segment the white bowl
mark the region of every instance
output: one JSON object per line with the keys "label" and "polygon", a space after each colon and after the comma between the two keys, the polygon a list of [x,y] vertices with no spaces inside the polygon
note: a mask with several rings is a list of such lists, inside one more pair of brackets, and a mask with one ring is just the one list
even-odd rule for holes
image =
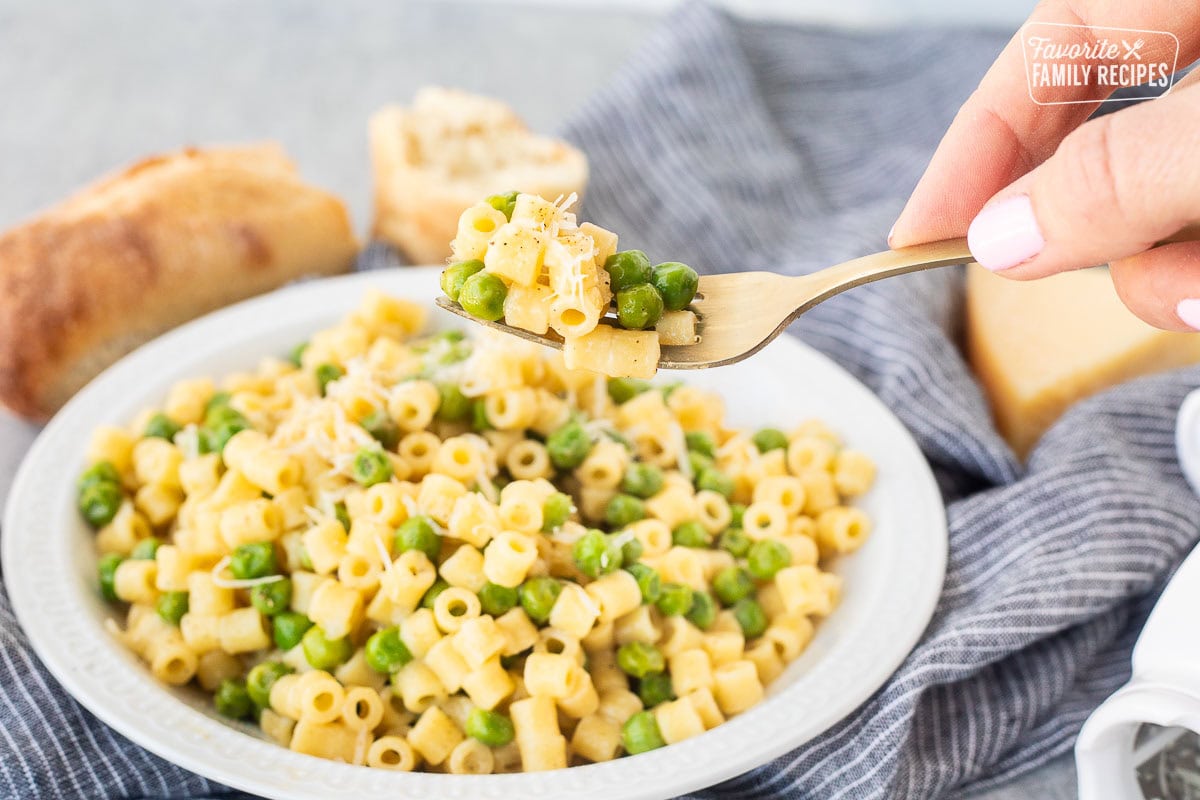
{"label": "white bowl", "polygon": [[[42,432],[16,476],[4,517],[3,568],[13,606],[36,652],[63,686],[95,715],[138,744],[186,768],[233,787],[274,798],[322,800],[386,796],[416,799],[491,798],[610,800],[669,797],[712,784],[765,763],[820,734],[866,700],[900,664],[924,630],[941,589],[946,557],[946,525],[939,492],[926,463],[907,431],[873,394],[835,364],[791,337],[783,337],[744,363],[715,370],[669,375],[723,394],[731,422],[739,427],[790,426],[812,415],[823,419],[878,462],[878,481],[862,503],[875,522],[875,531],[861,550],[834,567],[845,578],[843,602],[819,628],[810,646],[769,689],[764,703],[700,736],[653,752],[608,762],[543,773],[479,776],[403,773],[345,765],[294,753],[256,735],[253,727],[223,721],[199,691],[164,687],[103,626],[113,613],[96,592],[93,535],[75,511],[74,485],[92,429],[102,423],[124,424],[143,407],[161,403],[169,386],[180,379],[250,368],[264,355],[282,353],[355,307],[368,287],[431,303],[437,292],[437,268],[407,268],[365,273],[301,284],[225,309],[184,326],[139,349],[106,371],[73,399]],[[450,327],[453,317],[432,311],[433,326]]]}

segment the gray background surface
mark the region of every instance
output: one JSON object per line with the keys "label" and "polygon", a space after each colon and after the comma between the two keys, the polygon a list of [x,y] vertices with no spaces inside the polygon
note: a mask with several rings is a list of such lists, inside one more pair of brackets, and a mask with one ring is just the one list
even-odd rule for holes
{"label": "gray background surface", "polygon": [[[0,1],[0,181],[0,228],[15,223],[109,169],[151,153],[184,145],[274,139],[283,143],[308,179],[343,196],[361,232],[369,223],[369,173],[365,129],[367,115],[386,102],[406,101],[418,87],[428,84],[453,85],[502,97],[538,129],[552,130],[604,81],[650,30],[658,16],[633,10],[447,2],[387,3],[356,0],[248,4],[229,0],[65,4]],[[1074,771],[1066,756],[1040,771],[980,797],[995,800],[1074,798]],[[0,498],[35,430],[0,413]]]}

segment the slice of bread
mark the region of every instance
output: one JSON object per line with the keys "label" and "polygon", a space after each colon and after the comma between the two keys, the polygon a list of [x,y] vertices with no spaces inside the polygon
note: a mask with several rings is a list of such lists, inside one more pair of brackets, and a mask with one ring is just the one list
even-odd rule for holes
{"label": "slice of bread", "polygon": [[488,195],[515,190],[554,199],[574,192],[582,196],[589,171],[584,153],[564,142],[531,133],[513,111],[500,101],[451,89],[427,88],[418,92],[411,107],[389,106],[372,115],[369,134],[375,185],[375,215],[373,234],[397,247],[414,264],[437,264],[447,259],[461,212]]}
{"label": "slice of bread", "polygon": [[224,305],[273,289],[301,276],[340,273],[352,266],[358,247],[345,206],[335,197],[303,182],[279,145],[194,149],[148,159],[97,182],[31,220],[0,235],[0,403],[31,419],[45,419],[108,364],[161,332]]}

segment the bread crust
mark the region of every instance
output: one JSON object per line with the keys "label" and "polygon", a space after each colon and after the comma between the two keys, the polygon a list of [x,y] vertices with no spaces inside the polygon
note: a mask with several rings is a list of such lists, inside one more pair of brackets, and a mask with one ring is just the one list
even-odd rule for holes
{"label": "bread crust", "polygon": [[[532,134],[514,113],[497,101],[451,90],[427,89],[418,94],[413,108],[386,106],[371,117],[368,133],[374,180],[374,219],[372,234],[399,249],[411,264],[438,264],[448,258],[461,212],[490,194],[516,190],[553,199],[574,192],[582,197],[589,176],[585,154],[567,143]],[[528,142],[537,152],[537,161],[522,161],[520,154],[502,153],[513,158],[499,168],[463,169],[457,151],[437,152],[437,146],[451,147],[452,140],[466,132],[485,140],[494,137],[505,137],[495,145],[502,150],[515,141]],[[430,143],[440,132],[444,141]]]}
{"label": "bread crust", "polygon": [[33,219],[0,235],[0,402],[19,415],[44,420],[103,368],[151,337],[216,308],[274,288],[301,276],[334,274],[349,269],[359,248],[345,207],[336,197],[303,183],[281,149],[275,144],[202,150],[194,149],[147,159],[99,181]]}

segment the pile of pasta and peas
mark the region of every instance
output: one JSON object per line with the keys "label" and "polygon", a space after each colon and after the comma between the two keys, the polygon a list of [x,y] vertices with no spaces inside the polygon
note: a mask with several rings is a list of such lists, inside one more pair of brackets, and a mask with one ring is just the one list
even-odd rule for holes
{"label": "pile of pasta and peas", "polygon": [[870,519],[850,502],[874,481],[873,463],[817,420],[782,430],[729,430],[720,397],[684,385],[656,385],[566,368],[560,354],[498,334],[471,341],[455,331],[423,337],[424,307],[371,291],[360,308],[283,359],[265,359],[254,371],[177,383],[160,408],[145,412],[128,426],[97,429],[77,488],[81,515],[96,529],[99,591],[126,614],[114,631],[165,684],[200,686],[224,716],[256,722],[268,737],[297,752],[385,769],[480,773],[547,770],[643,752],[695,736],[758,703],[769,683],[807,646],[815,623],[834,609],[842,588],[827,559],[856,550],[870,531]]}
{"label": "pile of pasta and peas", "polygon": [[487,321],[498,321],[542,336],[551,330],[563,339],[565,364],[570,368],[590,370],[617,377],[649,378],[655,374],[662,345],[689,345],[699,341],[696,313],[688,308],[696,295],[699,279],[693,268],[677,261],[653,265],[643,250],[617,251],[617,234],[588,222],[577,225],[575,215],[569,211],[575,195],[552,202],[535,195],[511,192],[490,197],[462,212],[452,248],[454,262],[442,273],[442,291],[472,316]]}

